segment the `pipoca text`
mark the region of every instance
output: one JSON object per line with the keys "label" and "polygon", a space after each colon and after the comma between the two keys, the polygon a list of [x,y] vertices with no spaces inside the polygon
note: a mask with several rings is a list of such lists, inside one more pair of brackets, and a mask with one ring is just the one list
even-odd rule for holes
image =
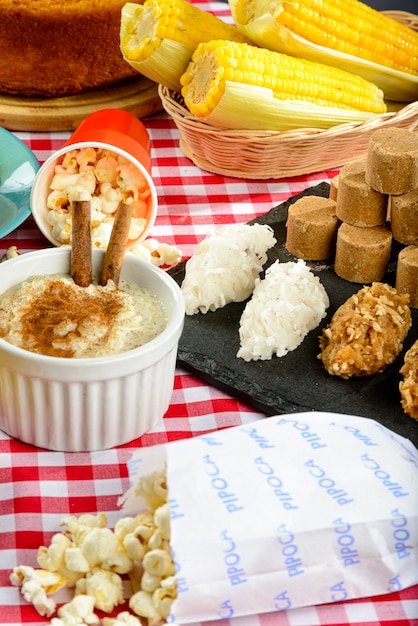
{"label": "pipoca text", "polygon": [[244,569],[241,565],[241,558],[238,552],[236,544],[228,531],[224,530],[221,535],[224,547],[224,564],[226,568],[228,578],[232,587],[247,582],[247,580]]}
{"label": "pipoca text", "polygon": [[274,494],[284,509],[288,510],[300,508],[295,502],[293,497],[286,489],[281,478],[276,473],[273,467],[261,456],[254,458],[257,469],[265,478],[267,484]]}
{"label": "pipoca text", "polygon": [[324,469],[319,466],[312,458],[304,464],[309,470],[309,474],[317,480],[318,486],[322,489],[333,499],[340,505],[345,505],[354,502],[354,498],[350,498],[348,492],[341,488],[337,488],[336,481],[327,475]]}
{"label": "pipoca text", "polygon": [[280,426],[285,425],[290,426],[296,430],[299,431],[301,436],[313,449],[326,448],[327,444],[322,441],[320,436],[316,433],[311,431],[311,426],[305,423],[298,421],[294,419],[281,418],[275,423]]}
{"label": "pipoca text", "polygon": [[221,474],[221,470],[215,461],[211,458],[209,454],[205,454],[203,458],[206,473],[210,478],[210,484],[225,507],[228,513],[232,513],[243,510],[244,508],[239,502],[237,495],[229,489],[228,482]]}
{"label": "pipoca text", "polygon": [[332,521],[336,535],[339,550],[343,563],[344,567],[348,567],[352,565],[360,564],[359,554],[355,546],[356,541],[354,536],[351,531],[351,526],[341,518]]}
{"label": "pipoca text", "polygon": [[409,493],[397,482],[392,478],[390,473],[382,468],[379,462],[370,456],[370,455],[366,453],[361,456],[364,467],[372,471],[374,475],[381,483],[384,487],[388,490],[397,498],[402,497],[409,496]]}

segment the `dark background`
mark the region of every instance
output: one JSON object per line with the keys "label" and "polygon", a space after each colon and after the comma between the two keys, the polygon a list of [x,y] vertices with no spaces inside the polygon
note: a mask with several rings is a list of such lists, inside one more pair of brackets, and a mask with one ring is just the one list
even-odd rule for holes
{"label": "dark background", "polygon": [[[418,14],[418,0],[369,0],[364,3],[378,10],[400,10],[407,11],[414,14]],[[221,0],[226,2],[228,0]]]}
{"label": "dark background", "polygon": [[369,0],[364,3],[378,10],[400,10],[407,11],[414,14],[418,13],[418,0]]}

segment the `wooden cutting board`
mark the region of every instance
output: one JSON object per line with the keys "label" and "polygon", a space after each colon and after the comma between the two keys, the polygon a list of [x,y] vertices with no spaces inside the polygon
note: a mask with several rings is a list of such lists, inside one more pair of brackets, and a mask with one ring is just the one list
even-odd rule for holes
{"label": "wooden cutting board", "polygon": [[94,111],[105,108],[120,108],[130,112],[139,118],[145,118],[163,109],[158,93],[158,85],[142,76],[117,85],[72,96],[48,99],[19,97],[0,94],[0,126],[11,131],[73,131],[85,117]]}

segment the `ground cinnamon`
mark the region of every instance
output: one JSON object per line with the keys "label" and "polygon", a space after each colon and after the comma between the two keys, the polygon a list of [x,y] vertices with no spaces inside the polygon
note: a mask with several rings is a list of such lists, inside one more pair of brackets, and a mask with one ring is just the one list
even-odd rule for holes
{"label": "ground cinnamon", "polygon": [[33,352],[46,355],[67,358],[73,358],[77,343],[96,340],[98,344],[106,342],[109,334],[116,323],[119,314],[123,306],[123,301],[119,296],[119,291],[101,291],[86,289],[82,289],[67,283],[52,279],[47,281],[43,290],[35,294],[23,313],[21,327],[24,346]]}
{"label": "ground cinnamon", "polygon": [[105,253],[100,282],[101,285],[106,285],[110,278],[118,287],[124,255],[126,250],[126,245],[129,237],[129,233],[133,211],[132,205],[121,203],[118,208],[115,217],[109,242]]}

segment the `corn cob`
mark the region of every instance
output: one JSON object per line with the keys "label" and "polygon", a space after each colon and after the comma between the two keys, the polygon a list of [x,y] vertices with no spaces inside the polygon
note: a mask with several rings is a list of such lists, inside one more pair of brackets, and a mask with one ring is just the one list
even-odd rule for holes
{"label": "corn cob", "polygon": [[144,4],[126,3],[121,10],[120,46],[123,57],[132,67],[152,80],[176,91],[180,91],[180,76],[184,73],[194,51],[199,43],[213,39],[230,39],[238,41],[249,41],[232,25],[224,22],[214,15],[198,8],[186,0],[146,0]]}
{"label": "corn cob", "polygon": [[298,2],[282,0],[229,0],[231,12],[238,29],[257,45],[303,58],[332,65],[360,75],[379,86],[388,100],[411,101],[418,99],[418,32],[388,16],[356,0],[298,0]]}
{"label": "corn cob", "polygon": [[214,125],[226,128],[266,130],[282,130],[301,127],[327,128],[340,123],[363,121],[374,114],[384,113],[386,109],[382,92],[374,85],[357,76],[336,68],[292,57],[276,52],[242,43],[222,41],[211,41],[199,45],[186,71],[181,78],[183,99],[192,114],[209,122]]}

